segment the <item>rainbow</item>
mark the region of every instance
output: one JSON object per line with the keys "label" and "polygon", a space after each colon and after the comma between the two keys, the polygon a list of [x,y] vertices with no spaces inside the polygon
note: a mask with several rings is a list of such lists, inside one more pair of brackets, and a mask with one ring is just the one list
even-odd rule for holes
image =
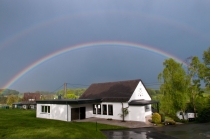
{"label": "rainbow", "polygon": [[76,45],[67,47],[65,48],[50,54],[36,61],[28,66],[22,70],[5,84],[3,87],[4,89],[8,88],[16,82],[23,76],[36,67],[49,60],[65,53],[76,50],[81,49],[87,48],[90,47],[97,47],[110,45],[114,45],[128,47],[138,48],[144,50],[161,55],[168,58],[171,58],[182,64],[187,65],[185,62],[178,58],[170,54],[158,49],[153,47],[135,43],[118,41],[101,41],[99,42],[93,42],[81,44]]}

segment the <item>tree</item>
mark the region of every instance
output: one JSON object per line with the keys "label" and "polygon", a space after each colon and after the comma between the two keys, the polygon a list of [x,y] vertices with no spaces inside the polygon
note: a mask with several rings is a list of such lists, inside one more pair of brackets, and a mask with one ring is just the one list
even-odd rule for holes
{"label": "tree", "polygon": [[189,65],[188,66],[188,75],[190,79],[189,94],[190,104],[196,114],[197,109],[196,111],[197,103],[195,103],[199,101],[195,101],[199,98],[198,97],[202,96],[203,91],[201,89],[201,85],[200,81],[201,81],[203,75],[203,71],[205,67],[204,68],[204,64],[201,63],[198,57],[195,56],[191,58],[191,61]]}
{"label": "tree", "polygon": [[203,74],[203,78],[206,85],[207,89],[210,89],[210,47],[205,51],[204,51],[203,55],[204,65],[205,63],[205,68]]}
{"label": "tree", "polygon": [[178,110],[180,110],[183,112],[184,112],[186,108],[187,96],[187,89],[190,82],[190,81],[185,71],[182,66],[182,64],[178,63],[172,59],[171,58],[166,60],[163,62],[164,67],[163,71],[158,75],[159,82],[163,83],[160,87],[160,91],[163,93],[161,98],[160,105],[161,103],[160,107],[162,110],[164,112],[168,114],[175,115]]}
{"label": "tree", "polygon": [[123,120],[121,121],[125,122],[125,117],[129,114],[128,107],[125,107],[124,109],[123,104],[121,101],[122,105],[122,110],[121,108],[122,112],[123,113],[119,114],[121,118],[122,117]]}
{"label": "tree", "polygon": [[7,105],[10,105],[11,107],[12,103],[14,103],[19,101],[19,97],[14,95],[9,95],[7,98],[7,102],[6,100]]}

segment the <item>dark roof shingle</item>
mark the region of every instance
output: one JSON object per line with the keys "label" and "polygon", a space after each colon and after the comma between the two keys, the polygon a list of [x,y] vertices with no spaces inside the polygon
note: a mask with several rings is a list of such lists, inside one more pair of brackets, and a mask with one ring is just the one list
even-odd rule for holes
{"label": "dark roof shingle", "polygon": [[99,83],[93,84],[86,90],[80,98],[81,99],[102,99],[102,101],[111,102],[125,102],[129,100],[132,95],[138,84],[141,80],[139,79],[135,80],[121,81],[115,82]]}

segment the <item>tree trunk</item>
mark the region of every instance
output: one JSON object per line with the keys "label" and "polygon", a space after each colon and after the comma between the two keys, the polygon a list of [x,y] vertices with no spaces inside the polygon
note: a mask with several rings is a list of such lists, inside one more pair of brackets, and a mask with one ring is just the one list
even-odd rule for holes
{"label": "tree trunk", "polygon": [[122,105],[122,113],[123,123],[125,121],[124,118],[125,117],[124,112],[123,103],[121,101]]}
{"label": "tree trunk", "polygon": [[185,120],[184,115],[183,109],[182,111],[182,116],[183,120]]}

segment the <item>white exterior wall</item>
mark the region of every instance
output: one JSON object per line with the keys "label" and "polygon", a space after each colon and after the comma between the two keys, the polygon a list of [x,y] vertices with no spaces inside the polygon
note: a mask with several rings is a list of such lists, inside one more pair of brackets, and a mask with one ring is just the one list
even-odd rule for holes
{"label": "white exterior wall", "polygon": [[[116,102],[118,103],[114,102],[102,102],[101,105],[102,109],[101,107],[101,114],[97,114],[97,110],[96,109],[96,114],[93,114],[93,117],[102,118],[109,119],[109,118],[111,119],[122,120],[122,117],[120,117],[120,114],[122,114],[122,103]],[[108,107],[108,105],[112,105],[113,107],[113,115],[108,115],[108,110],[109,112]],[[107,105],[107,115],[103,115],[103,109],[102,105],[104,104]],[[126,108],[124,107],[128,107],[128,103],[123,103],[123,107]],[[129,116],[128,114],[125,118],[125,120],[129,120]],[[93,109],[92,107],[91,109]]]}
{"label": "white exterior wall", "polygon": [[145,107],[143,106],[129,106],[129,117],[130,121],[140,121],[145,122]]}
{"label": "white exterior wall", "polygon": [[[68,107],[68,111],[67,109],[67,105],[59,104],[37,104],[37,106],[36,117],[41,118],[52,119],[65,121],[69,121],[70,109],[69,105]],[[41,110],[42,105],[43,106],[50,106],[50,113],[43,113]],[[68,120],[67,117],[67,110],[68,112]]]}
{"label": "white exterior wall", "polygon": [[129,101],[130,103],[130,101],[138,99],[151,100],[151,98],[147,92],[141,81],[140,81],[135,90],[134,91],[134,92],[131,97]]}
{"label": "white exterior wall", "polygon": [[71,121],[71,108],[76,108],[85,107],[86,109],[86,118],[94,117],[93,112],[93,107],[92,109],[93,105],[94,104],[82,104],[80,105],[71,105],[69,106],[70,108],[69,121]]}
{"label": "white exterior wall", "polygon": [[[129,117],[130,121],[140,121],[145,122],[145,117],[151,115],[152,113],[151,105],[149,105],[149,108],[151,108],[147,111],[145,111],[145,106],[129,106]],[[146,100],[151,100],[151,98],[148,93],[141,81],[140,81],[131,97],[129,101],[129,102],[133,100],[137,100],[141,99]]]}
{"label": "white exterior wall", "polygon": [[[62,105],[58,104],[37,104],[37,117],[42,118],[53,119],[67,121],[71,121],[71,108],[87,107],[86,108],[86,118],[95,117],[100,118],[122,120],[122,117],[120,117],[120,114],[122,114],[122,103],[116,102],[103,102],[97,104],[101,104],[101,114],[97,114],[97,108],[96,110],[96,114],[93,114],[93,104],[70,105],[68,105],[68,106],[64,104]],[[149,105],[150,108],[151,109],[145,112],[145,106],[129,106],[128,111],[130,112],[129,113],[125,118],[125,120],[130,121],[140,121],[145,122],[145,117],[152,114],[151,107],[151,105]],[[144,87],[141,81],[140,81],[130,99],[128,102],[132,101],[133,100],[143,99],[146,100],[151,100],[151,98]],[[42,105],[45,106],[50,106],[50,113],[42,113],[41,111],[41,107]],[[113,115],[108,115],[108,106],[109,104],[113,106]],[[107,115],[103,115],[102,105],[105,104],[107,105]],[[128,103],[123,103],[123,107],[125,108],[128,107]]]}

